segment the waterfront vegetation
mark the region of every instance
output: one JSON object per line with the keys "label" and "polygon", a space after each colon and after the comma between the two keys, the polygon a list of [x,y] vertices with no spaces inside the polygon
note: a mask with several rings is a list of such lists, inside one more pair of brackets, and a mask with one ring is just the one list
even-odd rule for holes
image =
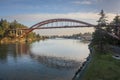
{"label": "waterfront vegetation", "polygon": [[18,29],[24,29],[28,28],[28,27],[24,25],[19,23],[15,20],[12,22],[8,22],[7,20],[3,19],[1,19],[0,22],[0,41],[1,43],[8,42],[17,42],[15,41],[19,42],[23,42],[27,40],[30,41],[39,40],[47,38],[48,37],[42,36],[38,35],[40,34],[36,34],[33,32],[29,33],[27,36],[26,38],[26,36],[22,38],[17,37],[21,34],[18,32],[19,34],[16,35],[17,32],[15,31]]}
{"label": "waterfront vegetation", "polygon": [[[117,15],[112,22],[108,24],[108,23],[105,22],[107,21],[103,10],[102,10],[100,14],[101,16],[99,20],[98,21],[98,26],[93,34],[93,40],[91,41],[90,48],[92,48],[92,58],[90,62],[85,71],[85,72],[82,77],[82,80],[120,80],[120,60],[112,57],[117,54],[119,54],[120,55],[119,51],[116,51],[119,53],[115,53],[111,47],[110,47],[111,45],[118,46],[119,48],[120,44],[120,40],[116,39],[115,37],[111,36],[108,34],[106,33],[112,33],[118,36],[120,36],[120,33],[117,32],[119,28],[120,24],[120,17]],[[107,28],[102,28],[104,26]],[[105,31],[107,32],[104,32]]]}

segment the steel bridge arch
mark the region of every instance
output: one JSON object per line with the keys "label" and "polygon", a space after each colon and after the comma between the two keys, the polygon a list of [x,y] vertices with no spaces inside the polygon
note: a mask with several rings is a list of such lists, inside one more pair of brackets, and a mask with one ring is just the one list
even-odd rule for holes
{"label": "steel bridge arch", "polygon": [[[50,23],[54,23],[54,22],[75,22],[75,23],[80,23],[80,24],[83,24],[86,25],[86,27],[94,27],[95,25],[83,21],[75,20],[74,19],[64,19],[64,18],[58,18],[58,19],[49,19],[49,20],[45,20],[45,21],[43,21],[36,24],[27,29],[26,32],[23,35],[21,35],[22,38],[24,36],[28,34],[34,30],[38,28],[42,28],[42,26]],[[84,27],[85,27],[85,26]],[[66,28],[67,28],[67,27]]]}
{"label": "steel bridge arch", "polygon": [[55,22],[74,22],[84,24],[88,26],[89,27],[94,26],[94,25],[89,23],[77,20],[71,19],[67,19],[59,18],[57,19],[51,19],[40,22],[30,27],[29,29],[33,28],[37,28],[44,25]]}

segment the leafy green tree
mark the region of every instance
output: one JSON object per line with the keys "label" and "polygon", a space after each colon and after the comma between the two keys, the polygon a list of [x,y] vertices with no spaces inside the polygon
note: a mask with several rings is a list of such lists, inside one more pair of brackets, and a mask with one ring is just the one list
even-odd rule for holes
{"label": "leafy green tree", "polygon": [[8,20],[5,20],[1,19],[0,24],[0,35],[1,37],[5,37],[6,33],[6,31],[8,31],[9,26],[9,22],[6,21]]}
{"label": "leafy green tree", "polygon": [[11,29],[16,29],[18,27],[18,23],[15,19],[12,23],[11,21],[10,28]]}
{"label": "leafy green tree", "polygon": [[[21,28],[26,28],[28,27],[24,25],[19,23],[15,20],[12,22],[11,23],[4,19],[1,19],[0,22],[0,40],[4,38],[9,38],[13,39],[18,37],[16,36],[18,36],[23,32],[19,30]],[[41,39],[41,37],[40,35],[36,35],[35,33],[31,32],[31,33],[27,35],[27,37],[28,38],[32,40],[39,39]],[[42,37],[43,39],[44,37],[45,36]],[[24,32],[26,31],[22,31]],[[26,38],[26,37],[23,37],[25,38]],[[45,38],[46,38],[47,37],[45,37]]]}

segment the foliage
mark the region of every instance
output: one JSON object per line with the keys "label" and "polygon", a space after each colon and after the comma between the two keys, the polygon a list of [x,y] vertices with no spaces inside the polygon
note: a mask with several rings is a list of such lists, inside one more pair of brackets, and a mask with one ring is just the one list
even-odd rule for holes
{"label": "foliage", "polygon": [[6,30],[10,27],[9,26],[10,23],[5,20],[1,19],[0,24],[0,36],[1,38],[5,36],[5,34]]}
{"label": "foliage", "polygon": [[[98,21],[98,26],[93,34],[93,39],[90,45],[91,48],[92,46],[93,52],[91,55],[92,55],[92,59],[85,72],[82,78],[82,80],[120,80],[120,75],[119,77],[120,72],[120,68],[119,70],[120,64],[120,60],[117,60],[113,58],[111,52],[112,52],[111,48],[108,47],[108,45],[119,45],[120,47],[120,40],[116,39],[113,37],[107,34],[108,33],[109,33],[113,34],[118,35],[118,28],[120,28],[120,17],[118,15],[114,18],[112,22],[107,25],[106,26],[105,14],[103,10],[102,10],[100,14],[101,14],[101,16],[99,20]],[[107,27],[103,29],[101,27]],[[104,52],[104,56],[103,54]]]}
{"label": "foliage", "polygon": [[100,18],[99,18],[97,27],[94,33],[93,32],[93,37],[91,45],[97,45],[97,47],[99,51],[99,52],[104,53],[105,52],[104,45],[108,44],[107,43],[107,37],[106,39],[107,34],[102,31],[102,27],[105,27],[107,23],[105,22],[107,21],[105,15],[104,11],[102,9],[100,13]]}
{"label": "foliage", "polygon": [[[100,17],[98,21],[98,25],[94,33],[93,34],[93,39],[91,43],[91,46],[97,45],[98,49],[100,53],[105,53],[105,49],[106,50],[104,46],[105,45],[109,44],[116,45],[120,45],[120,41],[107,34],[107,33],[116,34],[118,30],[118,28],[120,28],[119,24],[120,26],[120,19],[118,15],[114,18],[114,19],[110,24],[106,25],[107,24],[106,21],[107,21],[105,15],[104,11],[102,10],[101,9],[100,16]],[[102,28],[102,27],[106,27],[107,28]]]}
{"label": "foliage", "polygon": [[[114,34],[119,37],[120,37],[120,33],[118,33],[120,29],[120,16],[116,15],[112,22],[106,27],[106,31],[112,34]],[[111,38],[110,36],[108,40],[109,44],[116,45],[120,45],[120,41],[119,40],[112,37]]]}
{"label": "foliage", "polygon": [[106,21],[106,16],[103,10],[101,10],[100,14],[99,12],[100,17],[98,21],[97,20],[98,24],[98,27],[101,27],[106,26],[107,22],[106,23],[107,19]]}
{"label": "foliage", "polygon": [[[16,29],[25,28],[26,28],[28,27],[24,25],[19,23],[15,20],[12,22],[11,23],[6,20],[1,19],[0,22],[0,39],[5,38],[3,37],[11,38],[12,39],[17,37],[15,36],[20,35],[20,31],[19,30],[17,35],[16,34]],[[27,36],[30,38],[35,38],[36,36],[36,34],[32,32]]]}
{"label": "foliage", "polygon": [[113,29],[113,32],[116,33],[114,34],[118,36],[119,34],[118,35],[118,31],[120,28],[120,16],[116,15],[112,22],[110,23],[113,25],[114,25],[112,29]]}

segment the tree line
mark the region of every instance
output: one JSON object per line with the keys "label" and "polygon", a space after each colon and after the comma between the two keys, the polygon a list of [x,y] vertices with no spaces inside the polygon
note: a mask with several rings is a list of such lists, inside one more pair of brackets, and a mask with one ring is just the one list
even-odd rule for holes
{"label": "tree line", "polygon": [[[28,28],[28,27],[24,25],[19,23],[15,20],[11,22],[9,22],[5,19],[1,19],[0,22],[0,39],[7,38],[13,39],[16,38],[15,30],[17,29],[24,28]],[[39,38],[42,37],[38,34],[34,34],[36,33],[32,32],[28,34],[27,38],[37,38],[35,37]]]}
{"label": "tree line", "polygon": [[114,35],[120,38],[120,16],[118,15],[115,16],[113,20],[114,21],[112,21],[109,23],[106,22],[108,21],[106,15],[102,9],[100,13],[99,12],[100,17],[98,21],[97,20],[98,24],[95,28],[95,32],[93,33],[93,37],[92,41],[90,45],[93,46],[97,46],[95,47],[99,50],[98,51],[103,53],[106,52],[107,48],[106,50],[106,45],[109,45],[107,44],[111,45],[115,45],[120,46],[120,40],[119,40],[116,38],[108,34],[109,33]]}

